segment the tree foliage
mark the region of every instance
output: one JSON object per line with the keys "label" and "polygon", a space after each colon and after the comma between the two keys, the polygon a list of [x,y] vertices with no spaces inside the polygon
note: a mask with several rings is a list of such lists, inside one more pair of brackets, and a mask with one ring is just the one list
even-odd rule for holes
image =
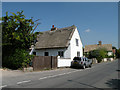
{"label": "tree foliage", "polygon": [[114,46],[112,46],[112,49],[116,49],[116,47]]}
{"label": "tree foliage", "polygon": [[98,63],[102,61],[103,58],[107,57],[107,52],[105,48],[100,48],[95,50],[94,50],[90,52],[89,53],[89,58],[96,58],[98,61]]}
{"label": "tree foliage", "polygon": [[30,46],[32,42],[35,38],[33,31],[34,31],[33,28],[35,25],[31,17],[31,19],[25,19],[25,16],[23,15],[23,11],[20,12],[17,12],[17,14],[13,13],[12,14],[11,16],[8,16],[8,12],[6,12],[6,17],[5,15],[2,19],[3,23],[2,21],[2,27],[3,33],[2,31],[3,39],[3,45],[11,45],[16,47],[17,49],[17,47],[25,49],[30,47],[28,46]]}
{"label": "tree foliage", "polygon": [[117,58],[120,58],[120,48],[116,50],[116,54]]}
{"label": "tree foliage", "polygon": [[[6,16],[2,17],[2,43],[3,59],[3,66],[11,68],[17,67],[16,68],[20,67],[23,62],[26,62],[24,61],[28,58],[25,58],[25,56],[28,57],[28,52],[25,52],[31,45],[36,40],[37,34],[40,34],[38,33],[34,33],[34,31],[38,25],[40,23],[33,21],[33,18],[27,19],[25,17],[23,13],[23,11],[19,12],[16,13],[18,14],[12,13],[11,14],[13,15],[8,15],[8,12],[6,12]],[[19,65],[17,64],[20,63]],[[10,65],[7,64],[12,64]]]}

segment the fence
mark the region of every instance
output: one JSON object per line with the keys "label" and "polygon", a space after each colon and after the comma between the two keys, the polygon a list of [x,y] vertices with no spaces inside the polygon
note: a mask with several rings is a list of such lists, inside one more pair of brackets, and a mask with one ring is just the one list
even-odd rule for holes
{"label": "fence", "polygon": [[35,56],[33,60],[33,69],[34,71],[46,69],[50,69],[57,68],[57,56]]}

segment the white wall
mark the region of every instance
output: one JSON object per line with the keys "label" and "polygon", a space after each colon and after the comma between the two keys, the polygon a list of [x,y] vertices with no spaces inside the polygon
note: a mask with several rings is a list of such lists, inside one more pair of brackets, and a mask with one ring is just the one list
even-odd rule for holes
{"label": "white wall", "polygon": [[[80,57],[84,56],[83,55],[83,51],[82,47],[83,47],[80,37],[79,33],[77,29],[78,28],[76,28],[72,37],[71,42],[70,40],[71,48],[71,59],[73,59],[76,55],[77,57],[77,51],[81,52],[80,53]],[[79,45],[80,46],[76,46],[76,39],[78,39]]]}
{"label": "white wall", "polygon": [[64,51],[64,58],[70,58],[71,56],[70,57],[71,54],[70,53],[71,49],[70,44],[68,48],[58,49],[49,49],[37,50],[33,50],[36,52],[36,56],[44,56],[44,52],[49,52],[49,56],[57,56],[58,55],[58,51]]}
{"label": "white wall", "polygon": [[108,56],[111,56],[113,53],[114,52],[108,52]]}
{"label": "white wall", "polygon": [[44,52],[49,52],[49,56],[57,56],[58,55],[58,51],[65,51],[65,49],[43,49],[41,50],[35,50],[36,54],[36,56],[44,56]]}
{"label": "white wall", "polygon": [[58,67],[70,67],[71,65],[71,61],[73,60],[69,59],[64,59],[58,58],[57,68]]}
{"label": "white wall", "polygon": [[67,47],[64,53],[64,55],[65,57],[63,58],[71,58],[71,45],[69,45],[68,48]]}

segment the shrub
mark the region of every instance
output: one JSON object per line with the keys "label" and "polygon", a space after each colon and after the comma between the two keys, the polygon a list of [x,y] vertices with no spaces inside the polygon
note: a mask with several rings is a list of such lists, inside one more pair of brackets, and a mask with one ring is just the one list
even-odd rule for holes
{"label": "shrub", "polygon": [[116,50],[116,54],[117,58],[120,58],[120,48]]}
{"label": "shrub", "polygon": [[90,52],[89,53],[89,58],[95,58],[99,61],[97,62],[100,63],[104,57],[105,58],[107,56],[107,52],[106,49],[102,48],[100,48],[95,50],[94,50]]}
{"label": "shrub", "polygon": [[114,55],[110,55],[112,56],[107,56],[107,58],[114,58]]}
{"label": "shrub", "polygon": [[30,62],[33,57],[33,55],[28,55],[30,54],[23,49],[16,49],[14,52],[14,53],[7,57],[7,55],[5,59],[4,57],[4,61],[3,66],[11,69],[16,69],[20,68],[27,67],[27,64],[28,66]]}

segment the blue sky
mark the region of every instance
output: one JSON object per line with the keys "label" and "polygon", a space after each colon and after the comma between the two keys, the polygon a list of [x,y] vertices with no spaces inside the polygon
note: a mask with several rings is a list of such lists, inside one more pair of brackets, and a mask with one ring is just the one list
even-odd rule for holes
{"label": "blue sky", "polygon": [[116,2],[75,2],[61,2],[57,3],[53,2],[20,2],[16,3],[10,2],[3,2],[2,5],[2,13],[3,17],[5,15],[6,11],[11,12],[15,12],[23,10],[26,17],[26,18],[30,18],[32,17],[35,19],[40,19],[40,23],[42,23],[37,27],[36,31],[45,31],[50,30],[51,27],[54,23],[55,27],[60,28],[71,26],[74,24],[77,28],[80,34],[81,39],[83,43],[83,45],[86,45],[97,44],[99,40],[101,40],[103,44],[111,44],[114,46],[118,47],[118,3]]}

